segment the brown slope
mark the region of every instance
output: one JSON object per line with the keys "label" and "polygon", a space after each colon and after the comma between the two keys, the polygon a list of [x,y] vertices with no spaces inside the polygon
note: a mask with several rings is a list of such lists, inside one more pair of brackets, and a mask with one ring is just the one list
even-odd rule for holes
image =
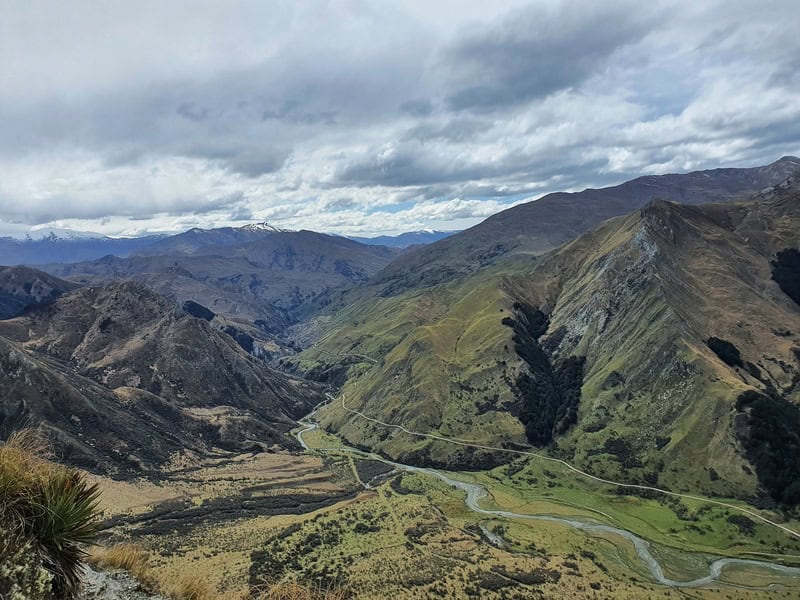
{"label": "brown slope", "polygon": [[[204,320],[195,318],[176,308],[172,303],[138,283],[122,282],[99,288],[83,288],[66,295],[51,304],[31,309],[23,316],[0,323],[0,334],[36,361],[57,365],[62,377],[72,381],[93,381],[93,390],[103,389],[109,394],[137,399],[147,397],[188,421],[201,423],[212,432],[206,442],[237,448],[247,440],[293,446],[294,442],[286,433],[294,424],[294,420],[322,398],[319,392],[304,382],[274,371],[239,347],[232,338],[218,331]],[[63,422],[54,422],[52,412],[30,409],[31,419],[47,422],[63,430]],[[102,435],[104,425],[99,425],[90,435]],[[164,457],[153,451],[150,462],[156,462]],[[92,403],[93,394],[86,401]]]}
{"label": "brown slope", "polygon": [[26,267],[0,267],[0,319],[7,319],[20,313],[27,307],[39,303],[51,301],[66,292],[76,289],[79,285],[52,276],[40,271]]}
{"label": "brown slope", "polygon": [[[95,261],[66,265],[48,265],[47,272],[82,283],[95,283],[119,279],[134,279],[181,303],[187,300],[195,301],[226,317],[253,324],[256,320],[265,321],[269,329],[280,330],[293,321],[291,311],[311,297],[338,286],[365,281],[389,263],[401,251],[380,246],[370,246],[339,237],[307,231],[293,232],[260,232],[255,241],[205,246],[178,244],[181,252],[125,258],[108,257]],[[206,237],[202,239],[218,240],[218,236]]]}
{"label": "brown slope", "polygon": [[385,295],[398,293],[404,290],[449,281],[501,260],[522,256],[538,255],[564,244],[607,219],[629,213],[658,198],[689,204],[741,200],[783,181],[800,168],[800,158],[784,157],[774,163],[761,167],[741,169],[734,168],[718,169],[688,173],[641,177],[614,187],[598,189],[589,189],[576,193],[555,193],[501,212],[473,227],[397,259],[373,279],[374,284],[381,287]]}

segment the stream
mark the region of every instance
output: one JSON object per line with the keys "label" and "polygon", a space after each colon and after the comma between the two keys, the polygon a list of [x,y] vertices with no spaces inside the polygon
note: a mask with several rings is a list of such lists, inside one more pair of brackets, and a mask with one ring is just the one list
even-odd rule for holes
{"label": "stream", "polygon": [[[480,506],[480,500],[488,495],[487,489],[481,484],[466,482],[453,478],[443,471],[393,462],[381,456],[345,446],[331,448],[314,448],[315,451],[331,451],[346,452],[382,462],[402,471],[425,474],[438,479],[449,485],[466,493],[465,504],[473,512],[487,516],[553,522],[591,533],[613,534],[624,538],[633,545],[638,556],[645,564],[655,581],[666,586],[678,588],[689,588],[705,586],[719,580],[725,567],[736,565],[753,566],[789,576],[800,577],[800,568],[787,566],[763,561],[733,558],[720,558],[713,561],[709,566],[708,574],[693,580],[681,581],[671,579],[665,575],[662,566],[650,550],[650,545],[646,540],[627,530],[614,526],[543,514],[525,514],[502,510],[487,509]],[[312,450],[303,439],[304,434],[318,428],[318,424],[308,420],[316,413],[320,406],[299,422],[304,427],[295,434],[297,440],[306,451]],[[747,588],[750,589],[772,589],[774,584],[766,588]]]}

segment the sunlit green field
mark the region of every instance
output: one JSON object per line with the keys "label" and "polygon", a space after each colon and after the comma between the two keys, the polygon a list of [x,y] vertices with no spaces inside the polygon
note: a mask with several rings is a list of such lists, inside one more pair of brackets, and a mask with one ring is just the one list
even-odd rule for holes
{"label": "sunlit green field", "polygon": [[[529,458],[489,471],[452,474],[458,478],[484,485],[490,494],[482,500],[482,507],[534,515],[552,515],[608,524],[631,531],[650,542],[650,550],[662,566],[666,576],[680,582],[707,576],[709,563],[722,556],[778,561],[788,565],[800,564],[800,543],[772,526],[755,521],[729,520],[735,511],[698,501],[618,495],[611,487],[580,478],[558,465]],[[422,497],[445,516],[448,524],[461,530],[480,532],[480,525],[499,534],[506,547],[491,550],[509,559],[542,555],[561,558],[560,572],[581,572],[581,578],[609,590],[613,585],[617,597],[667,597],[677,592],[653,583],[652,576],[630,542],[612,533],[589,533],[558,523],[477,514],[466,507],[463,493],[424,473],[406,473],[400,476],[404,491]],[[767,586],[773,586],[773,592],[791,598],[800,592],[800,580],[754,566],[733,565],[725,568],[721,582],[680,592],[691,597],[759,597]],[[387,502],[401,501],[384,484],[376,493]],[[580,596],[576,588],[564,588],[568,575],[549,589],[558,589],[568,597],[572,592]],[[352,453],[335,451],[326,453],[334,460],[353,460]],[[330,448],[331,434],[324,434],[325,447]],[[764,511],[763,515],[779,521],[779,515]],[[564,562],[577,565],[575,569],[564,566]],[[797,527],[797,522],[788,522],[786,526]],[[336,513],[327,518],[338,519]]]}

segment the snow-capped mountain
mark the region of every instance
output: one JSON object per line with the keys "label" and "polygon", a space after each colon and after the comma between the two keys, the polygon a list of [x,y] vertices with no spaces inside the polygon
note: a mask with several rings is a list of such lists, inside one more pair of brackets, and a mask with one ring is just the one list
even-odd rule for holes
{"label": "snow-capped mountain", "polygon": [[95,232],[82,232],[66,229],[46,227],[23,231],[9,231],[0,233],[0,265],[39,265],[53,263],[75,262],[95,259],[107,255],[125,256],[164,238],[163,234],[133,238],[112,238]]}
{"label": "snow-capped mountain", "polygon": [[23,231],[0,233],[0,239],[9,239],[17,241],[40,241],[44,240],[57,241],[98,240],[107,240],[112,239],[105,235],[93,232],[84,232],[67,229],[45,227]]}

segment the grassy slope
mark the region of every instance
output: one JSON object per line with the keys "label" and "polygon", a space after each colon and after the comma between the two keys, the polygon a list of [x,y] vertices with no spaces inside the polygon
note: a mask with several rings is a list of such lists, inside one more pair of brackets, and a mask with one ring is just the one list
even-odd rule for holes
{"label": "grassy slope", "polygon": [[[510,328],[497,326],[510,309],[510,301],[498,283],[504,276],[497,268],[459,283],[387,298],[366,297],[338,313],[328,325],[332,333],[301,355],[301,368],[309,368],[318,363],[352,362],[347,383],[342,390],[350,407],[368,410],[370,415],[391,422],[397,422],[419,431],[436,431],[446,436],[461,437],[481,442],[496,442],[499,438],[524,443],[523,426],[507,411],[514,401],[509,381],[514,378],[520,363],[517,357],[502,350],[513,347]],[[381,428],[372,428],[363,421],[349,419],[347,414],[335,405],[325,411],[325,425],[332,427],[351,442],[369,446],[393,456],[403,456],[430,445],[390,436]],[[453,458],[453,447],[435,443],[429,450],[433,461],[446,463]],[[351,354],[378,358],[380,363],[375,364]]]}
{"label": "grassy slope", "polygon": [[[351,363],[343,393],[349,405],[379,419],[413,429],[499,445],[524,441],[521,424],[507,411],[514,405],[512,385],[521,363],[513,351],[510,328],[499,324],[517,299],[542,308],[552,317],[546,338],[554,338],[555,356],[586,355],[587,361],[578,425],[558,441],[556,452],[601,475],[635,482],[657,475],[660,486],[723,496],[750,496],[756,492],[756,481],[737,449],[734,431],[734,398],[742,390],[763,385],[742,369],[725,366],[704,344],[712,334],[733,341],[773,385],[796,400],[797,390],[790,389],[797,370],[791,348],[800,345],[800,312],[770,279],[769,259],[778,249],[798,244],[799,220],[797,194],[756,204],[690,207],[658,202],[639,213],[611,220],[532,265],[530,260],[484,270],[458,282],[384,298],[361,291],[362,297],[326,322],[327,334],[299,357],[304,368],[323,363]],[[443,463],[482,464],[442,444],[397,435],[346,414],[335,403],[323,412],[323,423],[351,441],[399,457]],[[609,437],[626,443],[634,462],[602,450]],[[352,354],[376,357],[377,366]],[[608,381],[614,371],[622,375],[623,382]]]}

